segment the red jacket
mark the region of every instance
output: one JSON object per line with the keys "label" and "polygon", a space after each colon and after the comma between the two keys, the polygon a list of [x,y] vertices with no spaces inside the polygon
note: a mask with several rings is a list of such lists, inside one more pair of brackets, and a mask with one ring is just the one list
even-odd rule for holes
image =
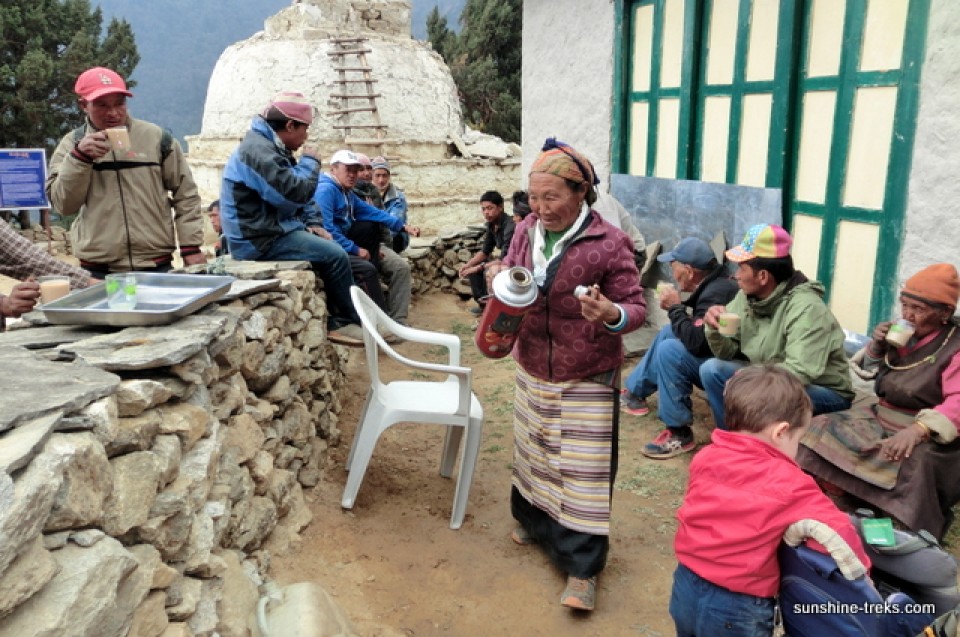
{"label": "red jacket", "polygon": [[[646,310],[630,238],[620,230],[603,221],[598,213],[591,211],[588,225],[558,258],[555,274],[549,279],[547,289],[542,288],[522,323],[513,352],[514,358],[529,373],[540,378],[556,382],[584,379],[619,369],[623,359],[622,334],[636,329],[642,325],[646,315]],[[612,333],[601,324],[587,321],[581,313],[581,302],[572,294],[578,285],[588,286],[598,284],[601,293],[624,309],[627,319],[626,327],[619,333]],[[537,214],[529,214],[516,229],[504,265],[521,265],[533,271],[532,238],[538,219]]]}
{"label": "red jacket", "polygon": [[[850,520],[818,487],[812,478],[801,470],[796,462],[771,445],[751,435],[714,429],[711,444],[697,453],[690,466],[690,476],[686,496],[677,513],[679,525],[675,540],[675,551],[679,562],[709,581],[732,591],[762,597],[772,597],[778,593],[780,573],[776,553],[785,530],[793,522],[808,518],[823,522],[838,532],[868,569],[870,564],[857,532]],[[811,541],[812,548],[823,549]]]}

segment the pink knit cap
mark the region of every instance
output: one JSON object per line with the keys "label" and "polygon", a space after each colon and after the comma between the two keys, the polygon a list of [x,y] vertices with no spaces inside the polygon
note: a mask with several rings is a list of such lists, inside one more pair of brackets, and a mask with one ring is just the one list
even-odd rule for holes
{"label": "pink knit cap", "polygon": [[266,118],[271,109],[275,109],[291,120],[297,121],[308,125],[312,123],[313,119],[313,109],[311,105],[303,94],[298,92],[281,92],[274,96],[270,102],[260,114]]}

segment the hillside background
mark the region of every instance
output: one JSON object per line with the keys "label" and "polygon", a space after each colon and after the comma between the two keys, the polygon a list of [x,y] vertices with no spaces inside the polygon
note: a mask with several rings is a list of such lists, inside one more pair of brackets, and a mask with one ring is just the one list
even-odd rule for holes
{"label": "hillside background", "polygon": [[[104,30],[111,17],[125,18],[133,29],[141,59],[131,78],[138,84],[132,91],[136,96],[130,100],[130,112],[134,117],[150,121],[170,129],[183,143],[184,135],[199,134],[209,78],[220,55],[231,44],[248,38],[262,29],[265,19],[291,4],[291,0],[107,0],[92,0],[91,4],[100,6],[104,15]],[[412,31],[415,38],[426,39],[426,18],[434,6],[446,17],[450,28],[459,32],[458,18],[466,0],[412,0]]]}

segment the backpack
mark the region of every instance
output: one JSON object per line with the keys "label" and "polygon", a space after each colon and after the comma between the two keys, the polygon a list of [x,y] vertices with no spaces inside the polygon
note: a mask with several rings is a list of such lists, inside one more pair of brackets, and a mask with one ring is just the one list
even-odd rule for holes
{"label": "backpack", "polygon": [[[171,132],[167,129],[163,129],[160,145],[160,164],[162,165],[172,151],[173,143],[173,137]],[[84,136],[86,132],[86,126],[85,124],[73,130],[73,138],[74,144],[77,144]]]}
{"label": "backpack", "polygon": [[[914,637],[934,619],[930,614],[908,614],[889,611],[895,606],[901,609],[914,601],[900,592],[885,598],[871,584],[865,568],[844,540],[826,524],[811,520],[802,520],[788,527],[778,553],[781,576],[779,599],[785,633],[791,637]],[[809,537],[822,544],[831,554],[825,554],[808,547],[802,542]]]}
{"label": "backpack", "polygon": [[[960,604],[960,590],[957,583],[958,567],[956,559],[944,550],[933,536],[925,530],[914,532],[894,529],[895,546],[886,547],[863,544],[873,564],[871,574],[881,594],[902,591],[919,603],[930,603],[936,606],[936,616],[949,612]],[[863,518],[873,518],[873,511],[859,508],[850,518],[863,538]]]}

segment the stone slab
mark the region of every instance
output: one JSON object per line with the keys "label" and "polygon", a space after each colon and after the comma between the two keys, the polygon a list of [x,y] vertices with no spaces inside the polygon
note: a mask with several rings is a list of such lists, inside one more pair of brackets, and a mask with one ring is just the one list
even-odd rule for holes
{"label": "stone slab", "polygon": [[60,350],[64,355],[74,355],[92,365],[109,370],[138,370],[166,367],[184,362],[209,344],[212,339],[220,332],[227,318],[216,314],[200,314],[188,316],[169,325],[126,328],[118,332],[99,336],[74,343]]}
{"label": "stone slab", "polygon": [[10,474],[26,465],[43,445],[54,430],[62,415],[62,411],[57,411],[29,421],[21,423],[13,429],[0,437],[0,471]]}
{"label": "stone slab", "polygon": [[[115,375],[83,362],[66,363],[49,361],[24,348],[0,346],[0,359],[4,364],[0,366],[0,385],[3,389],[3,399],[0,403],[0,432],[8,430],[22,422],[31,420],[54,411],[70,413],[114,392],[121,379]],[[38,379],[43,379],[43,390],[39,392],[37,387]]]}
{"label": "stone slab", "polygon": [[0,346],[16,346],[31,349],[45,349],[52,348],[116,331],[118,328],[70,325],[49,325],[45,326],[36,326],[11,330],[0,333]]}
{"label": "stone slab", "polygon": [[278,279],[273,278],[264,280],[257,279],[249,280],[243,279],[239,279],[232,284],[226,295],[222,297],[222,301],[229,301],[251,295],[260,292],[273,290],[279,288],[282,282]]}

